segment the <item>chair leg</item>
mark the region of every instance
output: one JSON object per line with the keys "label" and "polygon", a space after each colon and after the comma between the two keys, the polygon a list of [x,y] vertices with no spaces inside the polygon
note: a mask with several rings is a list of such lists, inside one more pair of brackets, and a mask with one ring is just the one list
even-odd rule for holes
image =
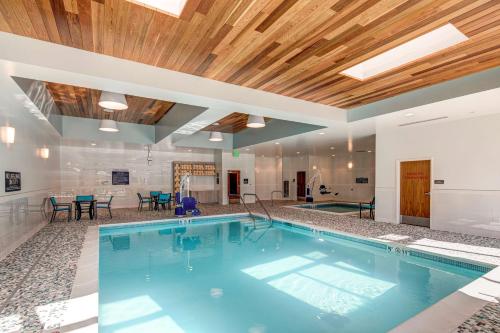
{"label": "chair leg", "polygon": [[108,207],[109,214],[111,219],[112,219],[112,214],[111,209],[112,208]]}
{"label": "chair leg", "polygon": [[70,222],[72,213],[71,210],[68,210],[67,213],[67,222]]}
{"label": "chair leg", "polygon": [[50,222],[52,223],[54,221],[56,213],[56,211],[54,210],[51,217]]}

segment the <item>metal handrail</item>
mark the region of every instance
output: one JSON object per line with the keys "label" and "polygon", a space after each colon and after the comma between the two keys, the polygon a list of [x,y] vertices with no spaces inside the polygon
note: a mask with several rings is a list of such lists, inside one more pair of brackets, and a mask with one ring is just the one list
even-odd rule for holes
{"label": "metal handrail", "polygon": [[269,220],[269,221],[273,221],[272,220],[271,216],[267,209],[264,205],[260,199],[257,194],[253,193],[244,193],[243,196],[243,202],[245,205],[245,198],[248,194],[248,196],[253,196],[256,198],[256,202],[260,204],[261,208],[263,209],[267,216]]}
{"label": "metal handrail", "polygon": [[273,195],[275,193],[281,193],[281,194],[283,198],[283,192],[280,190],[275,190],[271,192],[271,205],[274,206],[274,202]]}
{"label": "metal handrail", "polygon": [[252,213],[251,211],[248,207],[245,202],[244,196],[240,196],[240,200],[243,204],[245,208],[248,212],[253,221],[254,226],[254,230],[256,227],[256,223],[255,218]]}

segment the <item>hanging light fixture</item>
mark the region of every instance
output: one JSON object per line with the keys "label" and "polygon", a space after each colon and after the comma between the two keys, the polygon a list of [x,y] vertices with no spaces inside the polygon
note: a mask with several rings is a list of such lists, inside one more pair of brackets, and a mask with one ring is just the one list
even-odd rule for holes
{"label": "hanging light fixture", "polygon": [[252,128],[262,128],[266,126],[263,116],[249,115],[246,126]]}
{"label": "hanging light fixture", "polygon": [[119,130],[116,121],[109,119],[102,119],[100,123],[99,130],[105,132],[119,132]]}
{"label": "hanging light fixture", "polygon": [[223,141],[223,136],[221,132],[219,132],[213,131],[215,132],[210,132],[209,141],[215,142],[219,142]]}
{"label": "hanging light fixture", "polygon": [[128,108],[128,105],[126,100],[125,95],[117,93],[102,91],[99,101],[98,105],[105,109],[118,110],[124,110]]}

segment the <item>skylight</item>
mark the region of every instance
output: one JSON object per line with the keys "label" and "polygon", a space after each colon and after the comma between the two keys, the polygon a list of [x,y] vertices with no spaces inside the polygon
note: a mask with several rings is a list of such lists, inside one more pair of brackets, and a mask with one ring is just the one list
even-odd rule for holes
{"label": "skylight", "polygon": [[355,78],[359,80],[363,80],[411,62],[418,59],[447,48],[467,40],[468,38],[453,25],[449,23],[443,26],[407,42],[367,60],[341,72],[341,74]]}
{"label": "skylight", "polygon": [[180,16],[183,10],[187,0],[128,0],[128,1],[143,5],[152,9],[158,10],[167,14],[176,16]]}

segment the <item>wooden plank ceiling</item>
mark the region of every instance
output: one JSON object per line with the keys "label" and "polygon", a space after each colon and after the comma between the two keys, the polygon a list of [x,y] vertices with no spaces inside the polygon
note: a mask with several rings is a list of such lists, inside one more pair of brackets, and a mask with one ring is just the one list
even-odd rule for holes
{"label": "wooden plank ceiling", "polygon": [[[183,72],[253,88],[334,106],[349,108],[372,102],[415,89],[500,65],[500,2],[496,0],[240,0],[189,0],[179,19],[124,0],[0,0],[0,30]],[[339,74],[343,70],[445,24],[450,22],[471,39],[458,45],[362,82]]]}
{"label": "wooden plank ceiling", "polygon": [[156,124],[170,109],[175,103],[141,97],[126,95],[128,109],[114,111],[113,113],[105,112],[98,104],[101,92],[100,90],[85,88],[62,84],[46,82],[46,86],[52,96],[62,115],[67,116],[100,119],[112,119],[117,121],[150,125]]}
{"label": "wooden plank ceiling", "polygon": [[[212,124],[202,129],[202,131],[216,131],[226,133],[237,133],[247,128],[246,125],[249,115],[241,113],[233,113],[221,119],[216,123],[219,125]],[[264,118],[264,121],[267,122],[271,120],[270,118]]]}

